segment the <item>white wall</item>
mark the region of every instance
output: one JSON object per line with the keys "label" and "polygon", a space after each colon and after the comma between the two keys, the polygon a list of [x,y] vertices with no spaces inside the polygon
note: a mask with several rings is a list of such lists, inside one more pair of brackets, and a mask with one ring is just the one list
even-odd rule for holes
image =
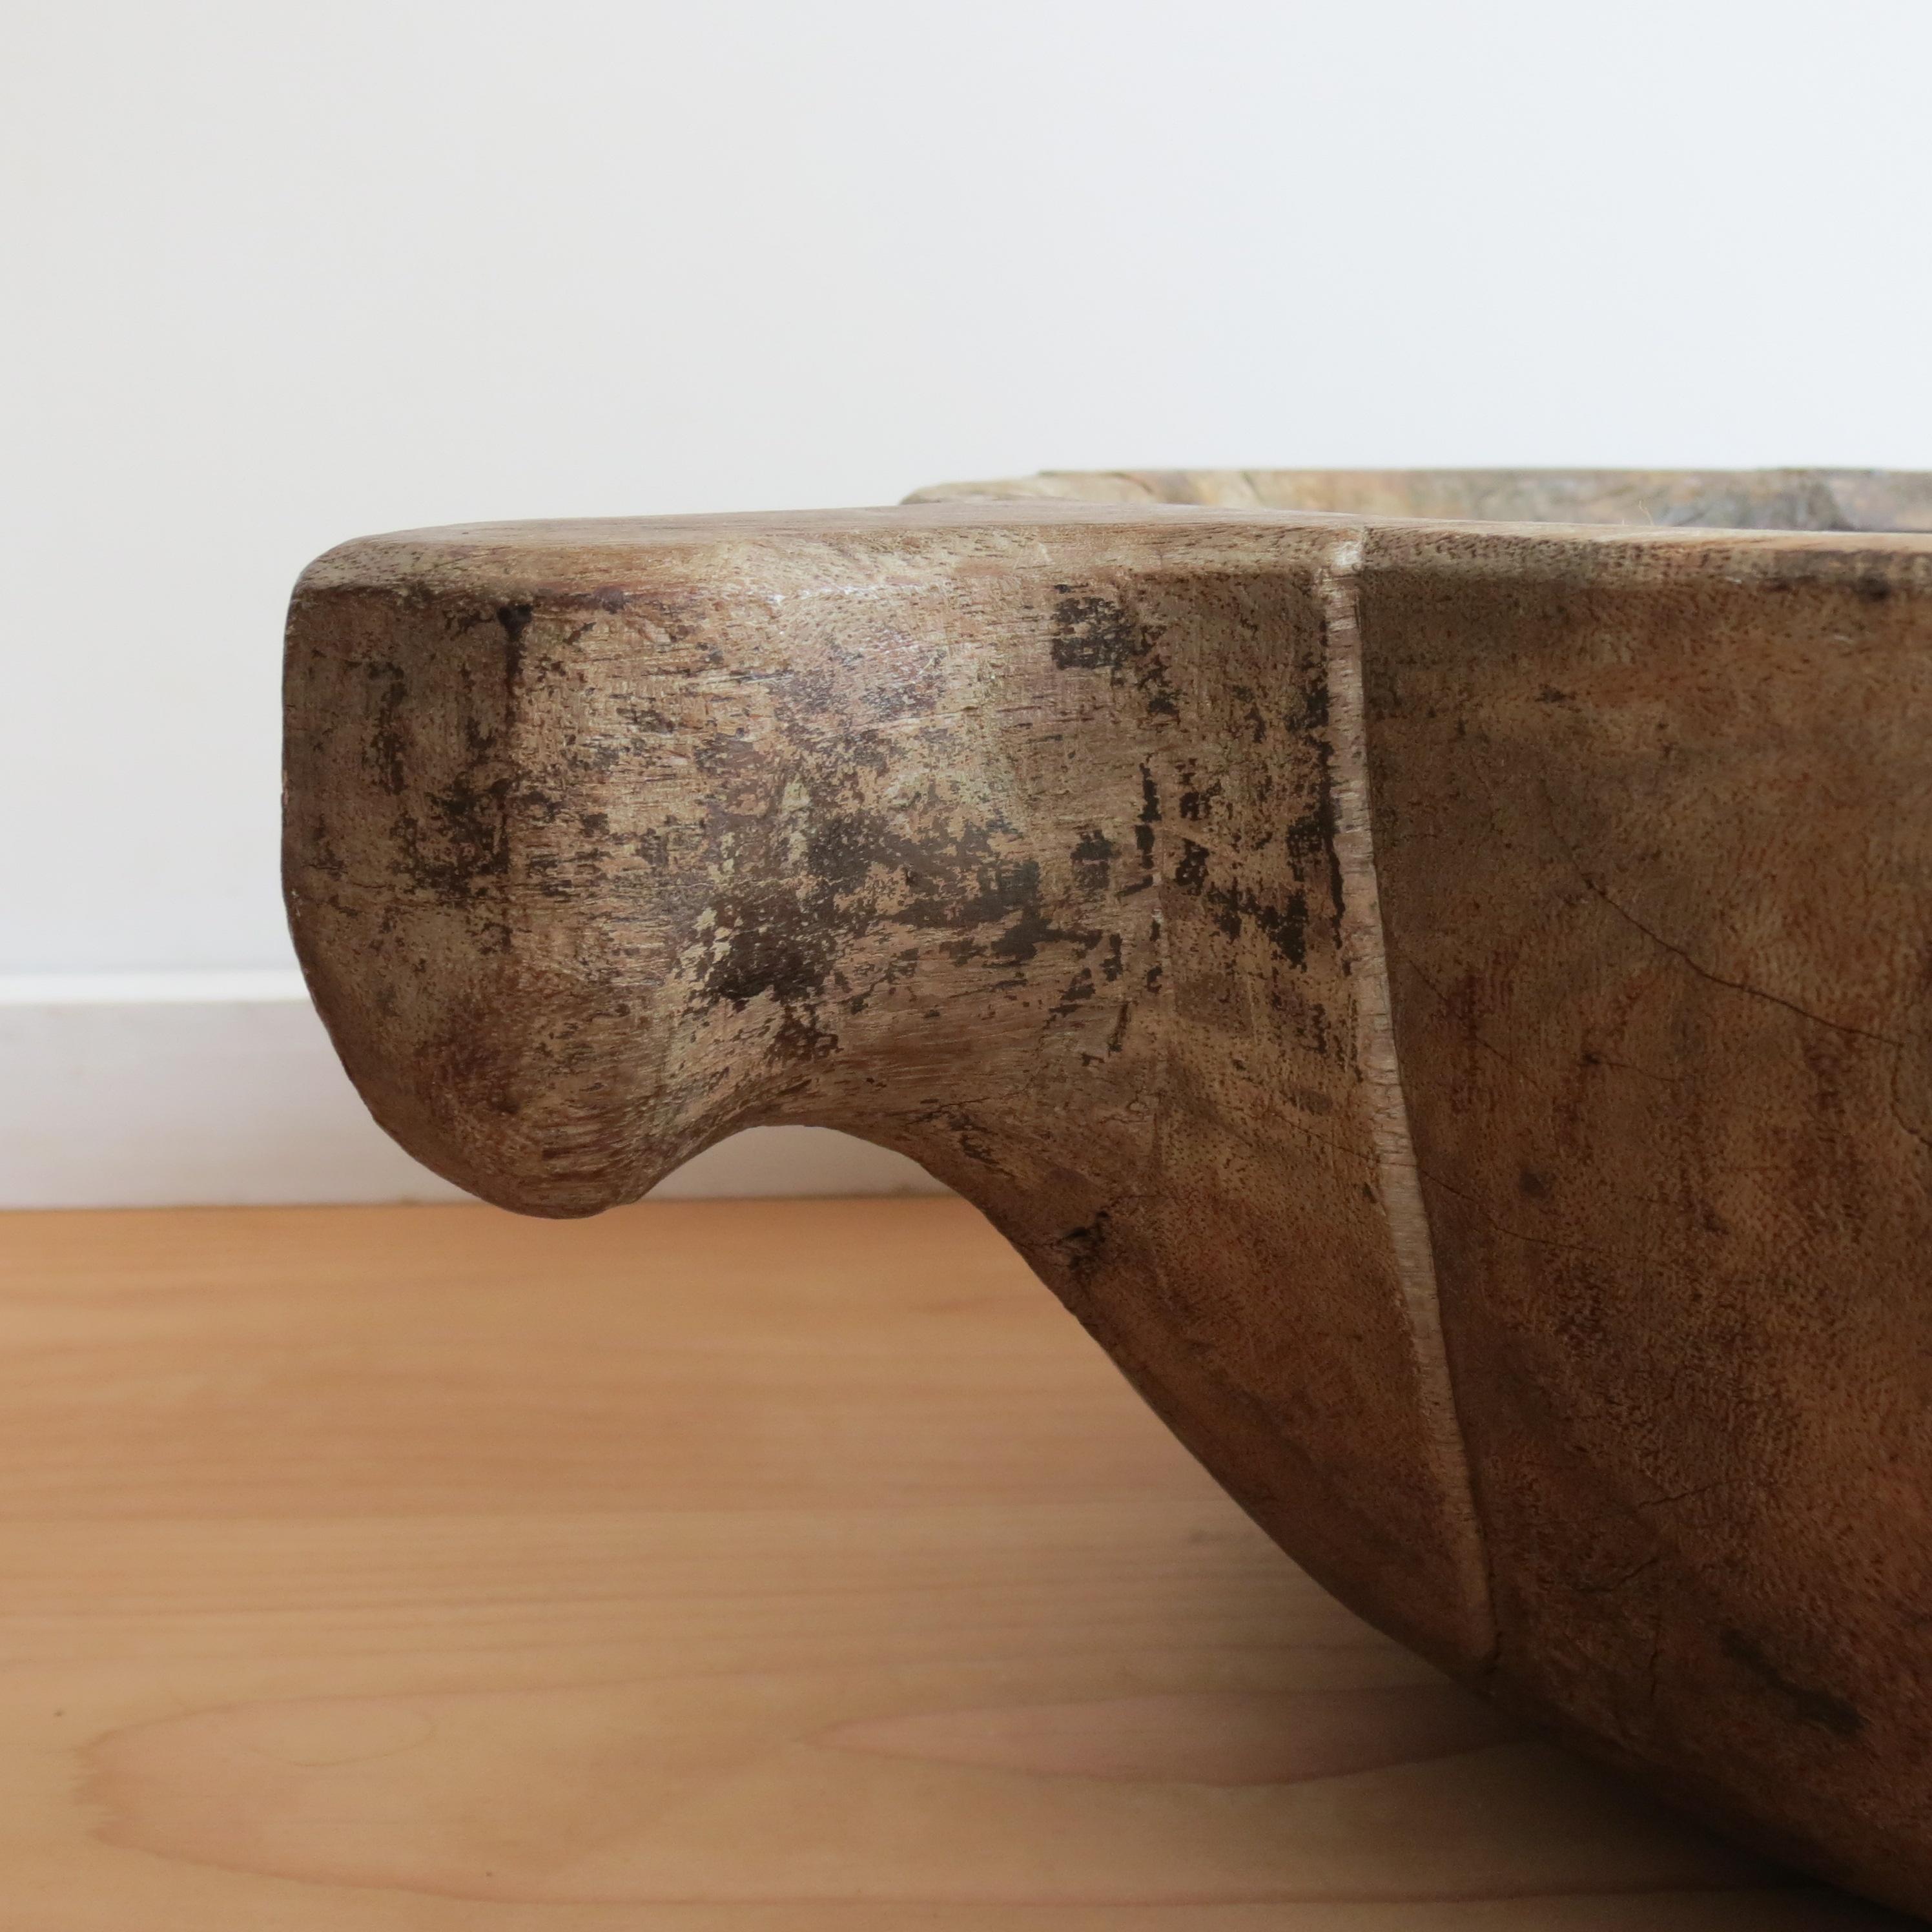
{"label": "white wall", "polygon": [[920,482],[1053,466],[1264,463],[1931,464],[1932,7],[1924,0],[991,0],[932,6],[897,0],[11,0],[0,57],[4,209],[4,688],[0,705],[0,972],[278,966],[288,959],[274,878],[278,630],[287,584],[309,555],[354,532],[462,518],[890,500]]}
{"label": "white wall", "polygon": [[[434,1188],[367,1126],[286,982],[275,872],[278,636],[286,586],[308,556],[352,532],[459,519],[890,501],[921,482],[1053,466],[1214,464],[1931,464],[1932,4],[1918,0],[986,0],[939,6],[901,0],[11,0],[0,29],[0,534],[5,629],[0,702],[0,974],[16,975],[0,1030],[0,1200],[335,1198]],[[916,1183],[781,1137],[723,1150],[725,1191]],[[94,974],[188,973],[136,1012]]]}
{"label": "white wall", "polygon": [[[0,1209],[436,1201],[461,1198],[458,1191],[416,1162],[374,1126],[338,1063],[295,971],[0,977]],[[705,1151],[659,1183],[653,1194],[665,1198],[942,1193],[945,1189],[905,1157],[824,1129],[754,1127]]]}

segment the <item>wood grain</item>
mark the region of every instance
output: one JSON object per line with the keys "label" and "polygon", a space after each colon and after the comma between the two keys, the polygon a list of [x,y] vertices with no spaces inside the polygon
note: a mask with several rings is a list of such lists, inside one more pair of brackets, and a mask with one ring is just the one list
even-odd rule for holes
{"label": "wood grain", "polygon": [[907,502],[1064,500],[1300,510],[1379,518],[1792,530],[1893,532],[1932,530],[1932,472],[1795,468],[1744,472],[1570,470],[1306,470],[1278,469],[1044,472],[1030,476],[932,486],[913,493]]}
{"label": "wood grain", "polygon": [[1211,1928],[1211,1932],[1877,1932],[1891,1916],[1759,1866],[1503,1720],[1341,1608],[1282,1556],[1174,1444],[1004,1243],[960,1202],[648,1204],[585,1223],[523,1222],[483,1208],[10,1215],[0,1220],[0,1924],[28,1932],[865,1932]]}
{"label": "wood grain", "polygon": [[1002,499],[777,515],[471,526],[356,540],[304,572],[290,615],[285,873],[297,949],[349,1070],[384,1125],[440,1171],[500,1206],[570,1216],[635,1198],[671,1166],[739,1126],[785,1120],[843,1127],[911,1154],[982,1209],[1255,1520],[1354,1610],[1442,1666],[1772,1852],[1894,1904],[1932,1913],[1932,539],[1900,530],[1926,507],[1922,477],[1384,475],[1378,503],[1757,520],[1758,529],[1446,521],[1270,506],[1306,493],[1304,472],[1046,478]]}

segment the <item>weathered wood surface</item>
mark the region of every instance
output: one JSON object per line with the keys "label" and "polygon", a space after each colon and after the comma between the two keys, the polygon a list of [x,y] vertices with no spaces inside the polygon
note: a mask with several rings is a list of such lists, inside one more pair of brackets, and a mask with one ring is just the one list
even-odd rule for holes
{"label": "weathered wood surface", "polygon": [[699,1146],[756,1120],[823,1121],[902,1148],[982,1206],[1186,1442],[1274,1536],[1359,1611],[1448,1668],[1774,1850],[1894,1901],[1932,1909],[1932,1317],[1926,960],[1932,938],[1932,542],[1914,536],[1434,524],[1290,511],[1018,500],[766,518],[494,526],[364,540],[310,568],[291,614],[288,876],[297,942],[346,1061],[380,1119],[440,1171],[505,1205],[573,1215],[629,1198]]}
{"label": "weathered wood surface", "polygon": [[1495,522],[1531,521],[1828,531],[1932,531],[1932,473],[1795,469],[1760,471],[1490,470],[1148,470],[1097,472],[1048,472],[1024,478],[939,485],[914,493],[908,502],[1050,500],[1292,509],[1382,517]]}
{"label": "weathered wood surface", "polygon": [[1882,1932],[1894,1916],[1761,1866],[1548,1744],[1530,1740],[1341,1608],[1275,1551],[1143,1408],[1000,1240],[958,1202],[650,1204],[587,1223],[516,1222],[482,1208],[0,1216],[0,1922],[10,1932]]}

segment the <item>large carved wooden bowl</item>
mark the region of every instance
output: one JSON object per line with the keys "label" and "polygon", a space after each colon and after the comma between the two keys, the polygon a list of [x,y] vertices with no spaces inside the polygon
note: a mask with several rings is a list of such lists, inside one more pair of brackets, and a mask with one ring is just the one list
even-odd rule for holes
{"label": "large carved wooden bowl", "polygon": [[380,1120],[432,1167],[505,1207],[572,1216],[632,1198],[700,1148],[753,1122],[822,1122],[906,1150],[983,1208],[1203,1461],[1280,1542],[1357,1610],[1475,1685],[1791,1858],[1905,1907],[1932,1912],[1932,544],[1930,482],[1855,473],[1703,476],[1260,473],[1048,477],[884,511],[466,526],[351,542],[304,575],[290,624],[286,884],[298,945],[342,1057]]}

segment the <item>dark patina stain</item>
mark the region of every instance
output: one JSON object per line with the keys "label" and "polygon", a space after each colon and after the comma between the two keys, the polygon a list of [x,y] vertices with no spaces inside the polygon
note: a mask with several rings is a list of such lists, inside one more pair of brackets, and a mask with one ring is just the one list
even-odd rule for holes
{"label": "dark patina stain", "polygon": [[1096,1213],[1090,1222],[1069,1230],[1052,1244],[1058,1258],[1074,1282],[1084,1286],[1101,1264],[1109,1229],[1110,1214],[1104,1208]]}
{"label": "dark patina stain", "polygon": [[908,903],[887,916],[896,923],[965,933],[1004,920],[1004,929],[983,944],[976,940],[956,941],[957,962],[980,955],[1002,964],[1020,964],[1033,959],[1042,946],[1069,942],[1085,950],[1102,937],[1099,930],[1058,926],[1046,911],[1040,868],[1036,860],[992,860],[972,868],[969,887],[960,880],[943,880],[930,871],[906,875],[913,894]]}
{"label": "dark patina stain", "polygon": [[1265,900],[1252,888],[1208,886],[1208,878],[1210,855],[1208,849],[1190,840],[1182,840],[1182,856],[1174,874],[1174,883],[1213,910],[1216,928],[1231,940],[1240,938],[1246,922],[1251,920],[1267,937],[1275,950],[1298,968],[1306,965],[1308,908],[1305,892],[1294,890],[1280,904]]}
{"label": "dark patina stain", "polygon": [[1332,777],[1330,749],[1324,742],[1319,746],[1320,764],[1315,798],[1307,809],[1291,822],[1286,830],[1286,848],[1299,874],[1304,876],[1318,866],[1326,871],[1330,907],[1330,920],[1332,936],[1346,972],[1348,962],[1342,948],[1342,928],[1346,909],[1344,882],[1337,842],[1337,813]]}
{"label": "dark patina stain", "polygon": [[948,1130],[963,1156],[1002,1174],[1008,1172],[997,1156],[986,1126],[965,1109],[934,1106],[913,1117],[914,1126],[938,1124]]}
{"label": "dark patina stain", "polygon": [[788,1006],[772,1043],[771,1052],[775,1058],[795,1061],[807,1061],[825,1058],[835,1052],[840,1041],[838,1034],[819,1024],[818,1009]]}
{"label": "dark patina stain", "polygon": [[1097,829],[1088,830],[1072,848],[1070,855],[1075,884],[1081,890],[1090,891],[1106,890],[1110,882],[1112,863],[1114,849],[1111,842]]}
{"label": "dark patina stain", "polygon": [[1202,786],[1196,782],[1192,769],[1183,769],[1183,788],[1178,801],[1179,815],[1184,820],[1199,822],[1208,818],[1214,803],[1222,795],[1222,786],[1218,779]]}
{"label": "dark patina stain", "polygon": [[428,832],[413,814],[402,813],[396,826],[403,868],[416,886],[436,897],[453,902],[468,896],[478,881],[502,875],[508,867],[508,800],[512,783],[506,776],[484,783],[466,774],[425,800],[436,820]]}
{"label": "dark patina stain", "polygon": [[808,1001],[824,993],[836,936],[824,919],[802,905],[796,895],[782,888],[769,887],[721,900],[716,915],[725,943],[706,975],[703,991],[713,1001],[724,1001],[740,1010],[752,1000],[768,993],[784,1006]]}
{"label": "dark patina stain", "polygon": [[521,674],[524,636],[533,617],[533,606],[527,602],[503,604],[496,609],[496,617],[506,636],[506,676],[508,682],[514,682]]}
{"label": "dark patina stain", "polygon": [[1721,1636],[1724,1654],[1740,1664],[1786,1701],[1798,1718],[1846,1739],[1856,1737],[1863,1731],[1866,1722],[1862,1713],[1848,1701],[1834,1694],[1795,1683],[1773,1665],[1753,1640],[1736,1629],[1725,1629]]}
{"label": "dark patina stain", "polygon": [[1057,669],[1119,669],[1145,650],[1145,644],[1128,612],[1114,599],[1095,595],[1063,594],[1054,608],[1051,658]]}
{"label": "dark patina stain", "polygon": [[1041,946],[1069,942],[1084,948],[1096,944],[1102,935],[1096,931],[1058,928],[1040,910],[1028,908],[986,949],[988,958],[1005,963],[1020,964],[1035,958]]}
{"label": "dark patina stain", "polygon": [[384,791],[392,796],[400,796],[406,786],[405,742],[402,719],[406,698],[406,677],[399,664],[382,662],[367,666],[367,676],[382,686],[376,702],[369,742],[370,760]]}
{"label": "dark patina stain", "polygon": [[1262,930],[1276,951],[1298,968],[1306,964],[1306,940],[1308,913],[1305,895],[1298,890],[1290,894],[1284,904],[1276,906],[1262,901],[1250,890],[1211,889],[1204,894],[1207,902],[1217,908],[1216,926],[1231,938],[1240,937],[1244,920],[1251,920]]}
{"label": "dark patina stain", "polygon": [[1144,873],[1151,874],[1155,865],[1156,835],[1153,827],[1162,820],[1162,814],[1160,790],[1149,766],[1143,763],[1140,769],[1142,805],[1133,830],[1136,849]]}
{"label": "dark patina stain", "polygon": [[1076,1010],[1081,1004],[1094,998],[1096,989],[1090,969],[1082,967],[1066,986],[1054,1010],[1057,1013],[1063,1016]]}

